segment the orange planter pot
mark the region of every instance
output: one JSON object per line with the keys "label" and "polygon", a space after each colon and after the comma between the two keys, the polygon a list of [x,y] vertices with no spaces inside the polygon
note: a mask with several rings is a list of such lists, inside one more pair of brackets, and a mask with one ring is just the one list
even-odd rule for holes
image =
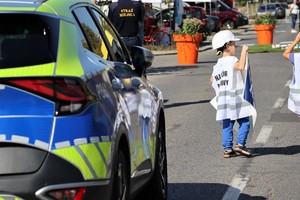
{"label": "orange planter pot", "polygon": [[259,45],[262,44],[272,44],[273,42],[273,31],[275,27],[274,23],[269,25],[254,25],[254,29],[256,30],[258,43]]}
{"label": "orange planter pot", "polygon": [[173,34],[173,38],[175,43],[176,41],[176,46],[178,58],[178,63],[181,64],[193,64],[197,63],[198,55],[198,50],[200,43],[200,42],[202,39],[202,34],[197,34],[193,35],[193,38],[191,35],[183,34]]}

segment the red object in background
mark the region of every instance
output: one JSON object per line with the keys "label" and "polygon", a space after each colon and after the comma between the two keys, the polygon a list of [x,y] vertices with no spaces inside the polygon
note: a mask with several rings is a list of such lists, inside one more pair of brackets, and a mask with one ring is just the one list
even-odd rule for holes
{"label": "red object in background", "polygon": [[234,2],[234,0],[222,0],[225,4],[232,8],[233,8]]}
{"label": "red object in background", "polygon": [[[162,13],[162,15],[159,13],[156,14],[156,19],[150,19],[152,20],[151,25],[157,25],[157,23],[160,19],[161,21],[161,16],[163,16],[163,23],[165,27],[171,27],[172,30],[174,30],[175,22],[174,24],[174,19],[172,13],[174,12],[174,8],[166,8],[161,11]],[[193,6],[189,6],[191,7],[184,7],[184,13],[187,17],[188,18],[195,18],[199,19],[204,23],[202,27],[202,29],[205,29],[207,26],[207,17],[204,11],[201,7]],[[167,17],[168,15],[169,17],[169,18]]]}

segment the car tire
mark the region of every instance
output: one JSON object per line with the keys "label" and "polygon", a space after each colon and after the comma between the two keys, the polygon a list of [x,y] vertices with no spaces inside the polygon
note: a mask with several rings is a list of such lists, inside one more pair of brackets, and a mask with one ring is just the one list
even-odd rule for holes
{"label": "car tire", "polygon": [[117,156],[116,163],[114,171],[113,188],[112,196],[112,200],[129,200],[129,190],[130,174],[128,166],[128,163],[122,151],[119,151]]}
{"label": "car tire", "polygon": [[169,34],[167,32],[163,31],[159,31],[155,33],[154,34],[152,37],[152,45],[159,46],[167,47],[171,44],[171,40]]}
{"label": "car tire", "polygon": [[229,29],[230,30],[235,28],[235,26],[234,21],[230,20],[227,20],[223,22],[222,27],[224,29]]}
{"label": "car tire", "polygon": [[211,35],[211,29],[210,31],[209,27],[206,26],[202,28],[202,30],[203,34],[207,36]]}
{"label": "car tire", "polygon": [[166,146],[165,127],[163,126],[159,126],[157,136],[156,149],[155,166],[153,175],[149,183],[146,187],[141,194],[142,196],[137,199],[150,200],[167,200],[168,193],[167,166],[167,159]]}

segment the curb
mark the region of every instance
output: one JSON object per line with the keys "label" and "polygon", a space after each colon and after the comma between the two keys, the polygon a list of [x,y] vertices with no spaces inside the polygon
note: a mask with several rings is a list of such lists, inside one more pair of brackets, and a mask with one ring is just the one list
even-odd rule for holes
{"label": "curb", "polygon": [[[152,51],[152,53],[156,56],[171,55],[176,55],[177,53],[177,51],[175,50],[171,50],[173,51]],[[212,48],[210,44],[209,46],[201,47],[198,49],[198,52],[202,52],[204,51],[211,50]]]}

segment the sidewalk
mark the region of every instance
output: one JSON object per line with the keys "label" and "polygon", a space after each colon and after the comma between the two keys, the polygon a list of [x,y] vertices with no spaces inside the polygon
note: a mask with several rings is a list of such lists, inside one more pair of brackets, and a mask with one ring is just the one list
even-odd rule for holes
{"label": "sidewalk", "polygon": [[[206,41],[200,44],[200,46],[198,50],[200,52],[210,50],[212,49],[211,42],[213,37],[215,33],[212,33],[212,35],[208,36]],[[248,32],[248,31],[253,29],[253,25],[250,21],[250,24],[242,26],[237,29],[230,30],[235,34],[243,34],[244,32]],[[176,48],[175,50],[161,51],[152,51],[152,52],[155,56],[166,55],[172,55],[177,54]]]}

